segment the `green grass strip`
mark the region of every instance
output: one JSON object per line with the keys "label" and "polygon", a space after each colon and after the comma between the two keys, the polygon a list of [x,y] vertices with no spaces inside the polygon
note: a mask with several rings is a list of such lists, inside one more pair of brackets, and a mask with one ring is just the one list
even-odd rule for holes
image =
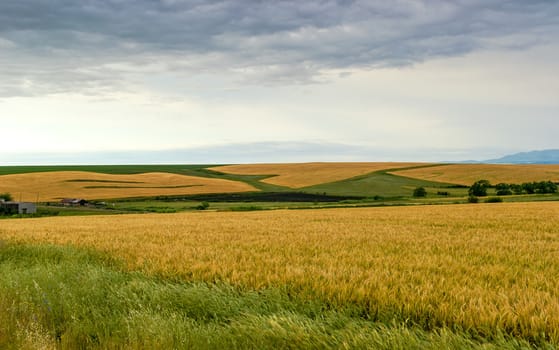
{"label": "green grass strip", "polygon": [[95,183],[121,183],[140,184],[145,182],[133,181],[129,181],[109,180],[105,180],[85,179],[70,179],[72,180],[67,180],[64,182],[70,182],[70,183],[74,182],[81,183],[83,182],[88,183],[92,182]]}
{"label": "green grass strip", "polygon": [[501,335],[492,339],[475,339],[465,333],[443,329],[427,332],[418,328],[395,324],[374,323],[361,318],[354,308],[333,309],[324,304],[294,300],[281,290],[241,291],[225,284],[189,283],[159,279],[136,272],[126,272],[119,263],[102,254],[73,248],[48,245],[13,245],[0,242],[0,349],[41,348],[84,349],[142,349],[147,348],[186,349],[304,349],[352,348],[363,349],[514,349],[530,348],[530,343]]}

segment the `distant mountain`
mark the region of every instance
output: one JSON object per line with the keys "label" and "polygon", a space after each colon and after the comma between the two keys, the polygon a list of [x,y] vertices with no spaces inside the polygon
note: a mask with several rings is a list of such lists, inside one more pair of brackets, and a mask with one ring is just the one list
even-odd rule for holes
{"label": "distant mountain", "polygon": [[559,149],[551,149],[549,150],[541,150],[537,151],[523,152],[505,156],[501,158],[488,160],[483,163],[513,164],[559,164]]}

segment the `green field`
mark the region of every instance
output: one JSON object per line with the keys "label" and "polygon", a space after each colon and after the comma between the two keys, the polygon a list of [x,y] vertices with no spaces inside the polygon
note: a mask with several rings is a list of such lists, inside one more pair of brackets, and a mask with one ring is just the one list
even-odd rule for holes
{"label": "green field", "polygon": [[461,188],[456,188],[451,184],[433,182],[408,178],[389,174],[385,171],[379,171],[374,173],[337,182],[313,186],[301,189],[304,191],[322,193],[326,193],[334,195],[362,195],[372,197],[376,195],[386,197],[410,197],[415,187],[425,187],[430,194],[435,194],[439,191],[449,191],[451,196],[457,197],[467,195],[467,189]]}

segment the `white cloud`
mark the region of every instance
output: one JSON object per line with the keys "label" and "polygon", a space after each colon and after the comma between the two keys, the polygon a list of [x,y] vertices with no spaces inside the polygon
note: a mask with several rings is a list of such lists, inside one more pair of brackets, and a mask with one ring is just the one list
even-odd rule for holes
{"label": "white cloud", "polygon": [[[279,142],[327,144],[383,149],[420,151],[449,149],[460,154],[468,149],[508,149],[557,148],[556,137],[559,85],[559,44],[559,4],[547,1],[440,1],[436,0],[354,1],[349,4],[335,1],[136,1],[99,1],[93,2],[20,0],[0,3],[0,122],[10,144],[3,151],[69,151],[152,150],[205,147],[228,144]],[[538,130],[527,127],[537,122]]]}

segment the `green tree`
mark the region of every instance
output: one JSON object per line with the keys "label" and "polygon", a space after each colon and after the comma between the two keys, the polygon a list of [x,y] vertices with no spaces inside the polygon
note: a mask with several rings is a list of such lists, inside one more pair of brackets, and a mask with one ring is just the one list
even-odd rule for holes
{"label": "green tree", "polygon": [[534,182],[529,182],[527,183],[523,183],[522,186],[523,190],[528,194],[534,194],[536,190],[536,187]]}
{"label": "green tree", "polygon": [[488,180],[479,180],[474,183],[470,188],[468,192],[470,196],[487,196],[487,189],[492,186]]}
{"label": "green tree", "polygon": [[504,183],[500,183],[495,186],[497,195],[510,195],[512,194],[511,185]]}
{"label": "green tree", "polygon": [[524,191],[523,186],[519,184],[512,184],[511,187],[510,187],[513,192],[518,195],[523,193]]}
{"label": "green tree", "polygon": [[544,193],[542,194],[551,193],[556,193],[557,191],[557,185],[554,183],[550,181],[540,181],[542,182],[534,183],[534,186],[537,193]]}
{"label": "green tree", "polygon": [[413,193],[413,197],[425,197],[427,196],[427,192],[424,187],[418,187],[414,189]]}
{"label": "green tree", "polygon": [[0,200],[11,201],[13,200],[13,198],[11,194],[6,192],[7,193],[0,193]]}

